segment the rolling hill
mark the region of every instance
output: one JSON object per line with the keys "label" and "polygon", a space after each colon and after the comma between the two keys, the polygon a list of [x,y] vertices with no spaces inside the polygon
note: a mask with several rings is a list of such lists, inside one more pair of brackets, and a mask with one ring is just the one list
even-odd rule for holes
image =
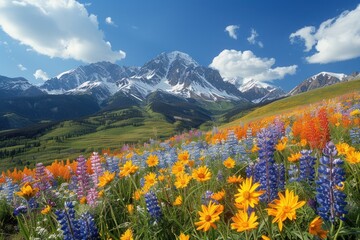
{"label": "rolling hill", "polygon": [[360,79],[351,81],[338,83],[330,86],[316,89],[293,96],[284,98],[273,102],[264,106],[260,107],[253,108],[252,110],[247,110],[250,112],[244,116],[235,115],[230,119],[234,120],[225,124],[221,127],[226,127],[238,125],[241,122],[246,122],[263,117],[268,116],[279,114],[293,109],[302,106],[318,102],[326,99],[330,99],[339,96],[349,93],[354,92],[360,91]]}

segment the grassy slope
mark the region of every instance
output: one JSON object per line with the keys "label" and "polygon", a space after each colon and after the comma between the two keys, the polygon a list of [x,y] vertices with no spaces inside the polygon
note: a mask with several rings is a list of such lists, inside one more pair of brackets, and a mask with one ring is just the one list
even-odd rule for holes
{"label": "grassy slope", "polygon": [[[34,147],[25,153],[20,154],[13,159],[9,158],[1,159],[0,171],[13,168],[17,166],[22,169],[29,162],[28,166],[33,167],[37,162],[50,163],[56,159],[60,160],[75,159],[81,154],[88,156],[94,151],[100,151],[105,148],[116,149],[120,149],[124,143],[134,143],[146,141],[152,138],[154,139],[168,137],[176,133],[176,125],[168,123],[162,115],[151,112],[142,112],[143,116],[129,117],[125,115],[124,119],[108,122],[106,129],[102,123],[107,116],[98,116],[88,118],[85,123],[80,123],[76,121],[67,121],[60,124],[37,139],[42,144],[38,147]],[[23,147],[23,145],[8,147],[5,149],[9,150]],[[116,112],[121,115],[122,111]],[[35,140],[29,139],[30,142]]]}
{"label": "grassy slope", "polygon": [[330,99],[334,97],[353,92],[360,91],[360,79],[348,82],[340,83],[330,86],[313,90],[308,92],[303,93],[276,101],[262,107],[255,109],[248,114],[240,118],[226,124],[222,125],[223,128],[239,125],[240,122],[247,122],[264,117],[269,116],[280,114],[296,108],[302,106],[314,103],[321,101],[325,99]]}

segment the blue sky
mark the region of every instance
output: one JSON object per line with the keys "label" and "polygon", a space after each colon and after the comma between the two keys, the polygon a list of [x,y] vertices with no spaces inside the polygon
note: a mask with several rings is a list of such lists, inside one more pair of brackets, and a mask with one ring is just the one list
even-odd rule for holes
{"label": "blue sky", "polygon": [[215,67],[225,79],[235,78],[242,83],[253,79],[272,83],[289,90],[308,77],[322,71],[350,74],[355,71],[360,71],[360,2],[347,0],[289,1],[242,1],[238,0],[218,1],[188,0],[177,1],[165,0],[108,0],[104,1],[46,0],[0,0],[0,74],[11,77],[22,76],[34,83],[40,83],[65,71],[93,62],[104,60],[115,62],[120,65],[139,66],[161,53],[176,50],[186,52],[202,65]]}

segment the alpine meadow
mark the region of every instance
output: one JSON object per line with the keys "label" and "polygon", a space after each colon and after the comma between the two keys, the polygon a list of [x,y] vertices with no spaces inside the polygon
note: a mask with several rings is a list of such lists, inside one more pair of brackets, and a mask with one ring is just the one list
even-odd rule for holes
{"label": "alpine meadow", "polygon": [[252,1],[230,0],[225,2],[209,1],[160,1],[4,0],[0,1],[0,240],[99,240],[298,240],[359,240],[360,232],[360,5],[356,0],[307,2],[301,1]]}

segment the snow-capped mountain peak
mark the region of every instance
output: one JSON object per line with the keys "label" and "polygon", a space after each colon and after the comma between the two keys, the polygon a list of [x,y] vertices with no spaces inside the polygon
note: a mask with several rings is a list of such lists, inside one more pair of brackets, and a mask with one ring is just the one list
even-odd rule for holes
{"label": "snow-capped mountain peak", "polygon": [[252,80],[245,83],[238,88],[244,95],[245,98],[255,103],[263,102],[267,100],[271,100],[279,98],[284,96],[285,92],[280,88],[270,84],[264,82],[253,80]]}
{"label": "snow-capped mountain peak", "polygon": [[347,77],[347,75],[340,73],[325,72],[321,72],[319,73],[314,75],[305,80],[289,92],[288,95],[295,95],[300,93],[305,92],[318,88],[331,85],[339,82],[346,81]]}
{"label": "snow-capped mountain peak", "polygon": [[272,89],[276,87],[265,82],[257,81],[253,79],[253,80],[247,82],[240,86],[239,89],[241,92],[245,92],[253,88],[259,88],[268,89]]}
{"label": "snow-capped mountain peak", "polygon": [[317,74],[310,78],[316,78],[320,76],[324,76],[323,77],[327,76],[331,76],[337,78],[341,81],[345,78],[347,77],[347,75],[342,73],[338,73],[326,72],[321,72]]}

